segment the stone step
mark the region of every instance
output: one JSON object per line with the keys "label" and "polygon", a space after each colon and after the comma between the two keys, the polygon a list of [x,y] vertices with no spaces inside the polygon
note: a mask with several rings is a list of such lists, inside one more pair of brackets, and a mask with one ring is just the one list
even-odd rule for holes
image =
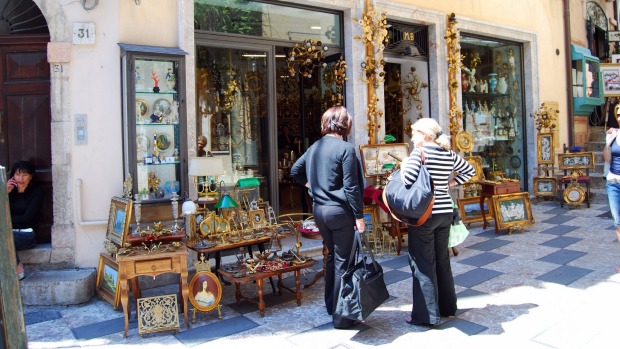
{"label": "stone step", "polygon": [[27,272],[26,278],[20,281],[20,285],[23,304],[28,305],[74,305],[88,302],[92,297],[94,293],[96,280],[96,272],[95,268],[88,268],[84,269],[72,269],[44,270]]}

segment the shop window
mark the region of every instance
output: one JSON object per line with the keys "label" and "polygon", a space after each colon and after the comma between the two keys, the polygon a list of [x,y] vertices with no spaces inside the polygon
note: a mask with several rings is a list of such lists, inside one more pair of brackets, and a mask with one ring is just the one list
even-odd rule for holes
{"label": "shop window", "polygon": [[[464,57],[463,61],[462,88],[463,129],[473,135],[475,144],[472,155],[481,157],[483,171],[486,178],[493,179],[499,176],[517,179],[526,179],[526,152],[524,135],[525,113],[523,104],[523,80],[522,73],[523,67],[522,46],[518,44],[496,41],[492,39],[467,36],[463,35],[461,43],[461,52]],[[521,189],[526,190],[526,181],[521,180]]]}
{"label": "shop window", "polygon": [[302,41],[306,39],[312,39],[322,41],[323,43],[340,46],[342,41],[341,22],[341,13],[332,13],[287,6],[280,6],[274,4],[243,0],[216,1],[210,0],[194,0],[194,22],[195,30],[244,35],[292,41]]}

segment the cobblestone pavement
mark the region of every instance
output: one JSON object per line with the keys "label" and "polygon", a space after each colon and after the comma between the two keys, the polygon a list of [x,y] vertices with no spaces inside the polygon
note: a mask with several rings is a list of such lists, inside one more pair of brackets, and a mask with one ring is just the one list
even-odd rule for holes
{"label": "cobblestone pavement", "polygon": [[[267,282],[265,288],[267,306],[265,316],[261,317],[255,305],[247,303],[235,304],[234,285],[223,285],[222,307],[223,319],[219,320],[216,313],[199,313],[188,330],[180,316],[180,332],[167,331],[139,336],[136,319],[132,319],[128,338],[123,338],[123,320],[121,311],[112,309],[109,303],[94,298],[86,304],[66,307],[25,307],[25,318],[30,348],[105,348],[145,346],[149,348],[345,348],[386,347],[401,348],[495,348],[504,346],[527,348],[610,348],[616,341],[617,316],[620,312],[620,274],[615,274],[615,266],[620,263],[620,246],[617,242],[607,206],[595,204],[590,208],[565,209],[550,201],[532,205],[536,224],[520,232],[495,234],[492,227],[483,231],[481,222],[470,224],[470,237],[459,247],[460,255],[451,258],[458,297],[459,313],[433,329],[408,325],[404,320],[412,306],[411,275],[406,256],[379,256],[391,297],[363,323],[350,330],[335,330],[324,308],[322,280],[304,291],[302,304],[298,307],[293,296],[285,292],[280,296],[271,293],[271,288]],[[142,291],[144,297],[178,292],[177,284]],[[242,293],[256,295],[256,284],[242,286]],[[313,278],[309,272],[302,283]],[[284,282],[291,284],[291,277]]]}

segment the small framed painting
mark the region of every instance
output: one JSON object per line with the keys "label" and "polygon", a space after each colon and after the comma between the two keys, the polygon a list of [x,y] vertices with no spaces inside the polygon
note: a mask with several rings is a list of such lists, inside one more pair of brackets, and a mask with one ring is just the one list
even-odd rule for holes
{"label": "small framed painting", "polygon": [[196,273],[189,282],[189,289],[190,293],[188,298],[191,304],[199,311],[204,312],[214,309],[220,302],[222,295],[222,287],[217,277],[209,271],[205,271],[203,270]]}
{"label": "small framed painting", "polygon": [[111,204],[109,212],[109,217],[106,235],[106,239],[120,247],[124,246],[124,240],[128,233],[132,212],[132,200],[127,198],[119,197],[113,197],[111,200]]}
{"label": "small framed painting", "polygon": [[392,172],[399,160],[408,156],[409,156],[409,147],[407,143],[390,143],[387,144],[360,145],[360,151],[362,162],[362,166],[365,177],[370,178],[370,177],[387,176]]}
{"label": "small framed painting", "polygon": [[252,227],[255,228],[261,228],[265,226],[265,211],[262,209],[258,209],[256,210],[252,210],[248,211],[248,215],[249,219],[252,223]]}
{"label": "small framed painting", "polygon": [[594,152],[578,152],[576,153],[566,153],[558,154],[558,159],[559,161],[558,166],[560,170],[585,169],[593,169],[595,164],[594,159]]}
{"label": "small framed painting", "polygon": [[459,209],[459,213],[462,220],[464,224],[467,224],[477,222],[482,222],[483,220],[482,214],[483,210],[487,221],[493,219],[493,216],[491,207],[489,204],[488,199],[486,197],[483,205],[483,209],[481,209],[480,200],[480,196],[472,197],[461,198],[457,200],[457,205]]}
{"label": "small framed painting", "polygon": [[550,177],[536,177],[533,179],[534,187],[534,195],[537,197],[555,197],[557,194],[557,179]]}
{"label": "small framed painting", "polygon": [[115,310],[120,304],[120,293],[118,273],[118,263],[107,253],[101,253],[100,256],[97,272],[96,285],[96,291],[99,296],[110,303]]}
{"label": "small framed painting", "polygon": [[539,133],[537,136],[537,143],[538,147],[537,157],[538,164],[554,164],[553,147],[554,141],[552,133]]}
{"label": "small framed painting", "polygon": [[535,224],[532,212],[529,192],[523,192],[519,193],[513,193],[493,196],[493,200],[496,223],[498,229],[509,229],[515,227],[523,227]]}

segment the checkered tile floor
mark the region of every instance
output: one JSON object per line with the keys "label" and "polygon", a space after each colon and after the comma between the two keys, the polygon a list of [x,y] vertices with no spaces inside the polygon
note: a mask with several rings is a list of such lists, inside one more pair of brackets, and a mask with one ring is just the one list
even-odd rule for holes
{"label": "checkered tile floor", "polygon": [[[112,309],[108,303],[95,299],[85,305],[66,307],[25,307],[25,318],[30,348],[114,347],[124,345],[175,348],[219,348],[230,347],[264,348],[360,348],[369,346],[431,348],[445,347],[488,348],[511,343],[511,347],[540,348],[613,348],[620,305],[620,274],[615,274],[615,266],[620,263],[620,246],[617,242],[607,206],[593,204],[591,208],[567,209],[548,202],[532,205],[536,224],[522,232],[495,234],[492,227],[483,231],[481,223],[471,224],[469,238],[459,247],[460,255],[451,258],[458,299],[459,311],[455,317],[432,329],[408,325],[404,320],[411,308],[411,275],[406,256],[379,256],[391,297],[363,323],[350,330],[334,330],[323,306],[323,281],[303,291],[302,305],[297,307],[294,297],[285,292],[280,296],[272,293],[269,285],[265,286],[267,308],[265,317],[261,317],[254,305],[246,303],[234,304],[234,285],[223,286],[223,320],[219,320],[216,313],[199,314],[190,329],[186,329],[181,318],[180,333],[162,332],[139,337],[135,318],[130,324],[129,338],[124,339],[122,313]],[[144,296],[173,293],[178,290],[177,284],[143,291]],[[255,285],[243,285],[243,294],[255,292]],[[305,283],[312,279],[313,273],[307,273]]]}

